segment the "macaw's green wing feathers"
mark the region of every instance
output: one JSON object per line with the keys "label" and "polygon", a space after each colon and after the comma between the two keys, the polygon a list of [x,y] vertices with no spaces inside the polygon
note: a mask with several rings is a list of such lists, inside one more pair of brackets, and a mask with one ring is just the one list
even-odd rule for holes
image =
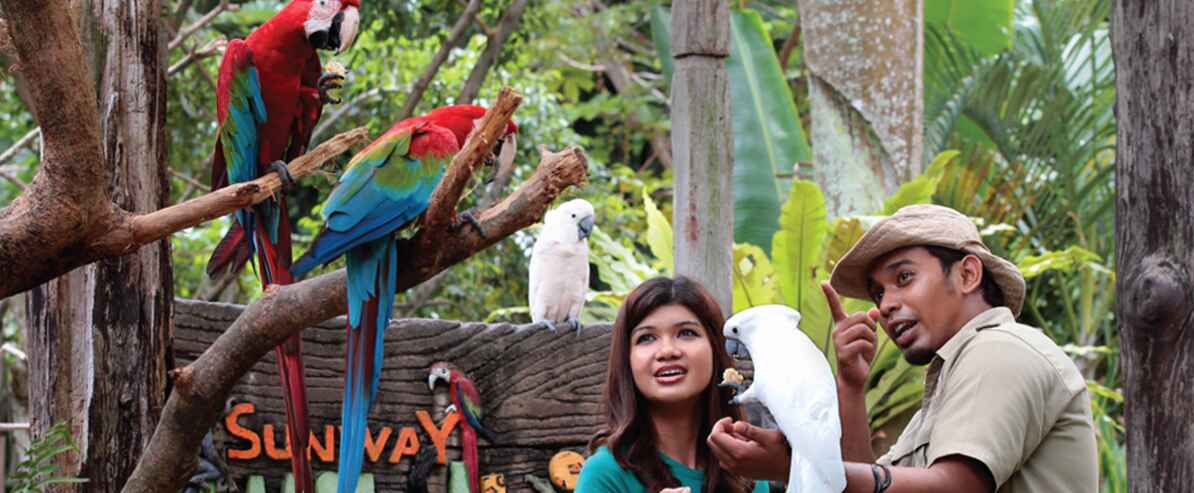
{"label": "macaw's green wing feathers", "polygon": [[218,142],[216,162],[213,168],[213,186],[249,181],[257,177],[257,164],[259,145],[258,126],[268,119],[257,70],[253,63],[253,55],[248,45],[242,40],[231,40],[228,45],[220,67],[217,89]]}
{"label": "macaw's green wing feathers", "polygon": [[483,410],[480,402],[480,395],[472,381],[467,378],[461,378],[458,383],[458,396],[460,400],[460,411],[468,424],[491,443],[497,444],[495,434],[484,425],[481,421],[483,418]]}
{"label": "macaw's green wing feathers", "polygon": [[412,134],[410,127],[402,129],[392,129],[355,155],[349,163],[338,184],[325,202],[322,212],[325,221],[330,221],[334,218],[342,222],[337,216],[343,216],[348,204],[364,186],[370,182],[378,168],[383,167],[394,156],[402,156],[408,153]]}

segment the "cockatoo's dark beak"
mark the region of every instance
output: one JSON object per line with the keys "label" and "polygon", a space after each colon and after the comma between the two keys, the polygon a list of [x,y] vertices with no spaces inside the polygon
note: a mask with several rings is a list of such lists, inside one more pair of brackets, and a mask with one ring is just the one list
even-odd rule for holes
{"label": "cockatoo's dark beak", "polygon": [[733,357],[741,359],[749,356],[749,353],[745,345],[736,339],[727,339],[725,343],[726,351]]}
{"label": "cockatoo's dark beak", "polygon": [[589,237],[594,227],[594,220],[593,216],[586,216],[579,221],[578,226],[578,240],[583,241]]}

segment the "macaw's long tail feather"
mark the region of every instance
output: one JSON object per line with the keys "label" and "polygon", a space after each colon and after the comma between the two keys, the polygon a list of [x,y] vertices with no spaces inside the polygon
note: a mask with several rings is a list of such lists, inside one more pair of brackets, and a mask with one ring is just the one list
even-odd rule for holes
{"label": "macaw's long tail feather", "polygon": [[231,227],[223,238],[217,245],[208,261],[206,270],[209,277],[217,277],[230,274],[235,275],[253,255],[252,243],[245,234],[245,230],[239,223],[234,221]]}
{"label": "macaw's long tail feather", "polygon": [[286,409],[287,427],[291,453],[291,466],[296,486],[296,493],[314,493],[314,484],[307,453],[309,436],[308,415],[308,403],[305,389],[304,374],[304,367],[301,355],[301,334],[297,332],[276,348],[276,358],[283,387],[283,396]]}
{"label": "macaw's long tail feather", "polygon": [[384,332],[392,311],[396,282],[396,243],[392,237],[387,237],[348,252],[349,304],[349,322],[346,335],[345,384],[343,403],[340,460],[337,491],[341,493],[354,493],[362,467],[367,418],[379,389]]}
{"label": "macaw's long tail feather", "polygon": [[338,486],[337,491],[341,493],[354,493],[363,462],[364,450],[364,437],[368,414],[374,397],[371,387],[368,383],[372,366],[371,361],[377,332],[375,315],[378,309],[378,299],[374,297],[366,302],[363,310],[365,315],[360,327],[354,328],[350,325],[347,329],[345,377],[345,384],[342,408],[341,445],[339,456]]}
{"label": "macaw's long tail feather", "polygon": [[478,457],[477,436],[475,431],[469,426],[461,426],[460,431],[462,454],[462,458],[468,470],[470,493],[479,493],[480,487],[479,462]]}
{"label": "macaw's long tail feather", "polygon": [[[286,407],[287,431],[291,446],[291,465],[298,493],[314,493],[314,483],[307,454],[310,431],[307,398],[302,357],[301,333],[295,333],[276,348],[276,358],[281,378],[284,402]],[[267,287],[272,284],[285,285],[293,282],[289,269],[291,251],[289,222],[284,204],[280,201],[276,204],[255,207],[251,222],[255,227],[253,240],[259,259],[259,274],[263,286]]]}

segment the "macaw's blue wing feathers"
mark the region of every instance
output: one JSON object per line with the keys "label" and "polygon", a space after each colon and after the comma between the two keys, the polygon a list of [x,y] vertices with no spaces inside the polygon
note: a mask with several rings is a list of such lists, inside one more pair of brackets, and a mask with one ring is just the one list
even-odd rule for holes
{"label": "macaw's blue wing feathers", "polygon": [[[418,217],[426,208],[431,195],[443,175],[449,157],[425,156],[419,159],[405,155],[412,139],[411,128],[388,133],[356,156],[324,205],[325,227],[306,254],[293,265],[292,274],[296,277],[302,276],[319,265],[328,263],[353,248],[386,236]],[[414,131],[428,131],[428,127],[420,127]]]}
{"label": "macaw's blue wing feathers", "polygon": [[[220,66],[217,87],[217,115],[218,119],[217,142],[212,165],[212,189],[220,188],[229,184],[247,182],[256,178],[260,145],[259,126],[268,120],[257,69],[253,63],[253,55],[249,45],[242,40],[237,39],[229,42]],[[227,243],[222,251],[218,249],[209,262],[209,273],[218,273],[237,268],[244,262],[232,262],[238,258],[252,258],[254,252],[260,250],[257,242],[252,240],[253,234],[242,234],[257,231],[256,216],[273,211],[245,208],[234,212],[234,218],[242,230],[239,234],[234,226],[222,243]],[[270,221],[274,233],[273,239],[276,244],[277,217]],[[244,253],[237,250],[247,250],[247,257]]]}

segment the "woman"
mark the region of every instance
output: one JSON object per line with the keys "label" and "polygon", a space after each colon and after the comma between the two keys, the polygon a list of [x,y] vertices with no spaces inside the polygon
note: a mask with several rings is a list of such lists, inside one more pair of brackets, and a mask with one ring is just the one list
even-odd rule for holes
{"label": "woman", "polygon": [[764,482],[754,484],[721,468],[705,441],[715,422],[724,417],[742,420],[741,411],[728,404],[731,393],[717,386],[723,371],[733,365],[720,330],[725,320],[717,303],[699,283],[679,275],[675,279],[657,278],[644,282],[629,295],[614,322],[605,391],[606,423],[589,444],[590,450],[596,449],[583,467],[575,492],[580,493],[626,493],[651,492],[686,487],[693,492],[765,493],[769,490]]}

